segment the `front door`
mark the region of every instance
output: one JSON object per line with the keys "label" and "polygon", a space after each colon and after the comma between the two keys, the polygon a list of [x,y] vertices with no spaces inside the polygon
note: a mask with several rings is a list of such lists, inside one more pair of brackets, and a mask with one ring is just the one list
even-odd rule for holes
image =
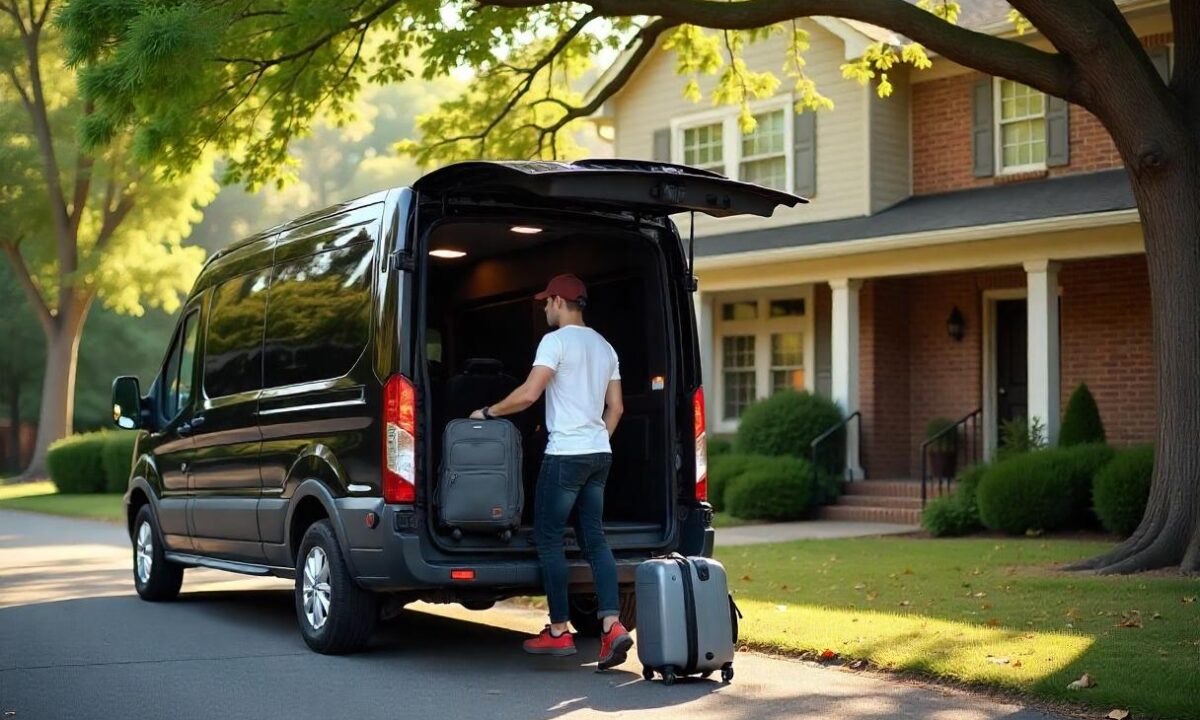
{"label": "front door", "polygon": [[1027,303],[1025,299],[996,301],[996,399],[998,437],[1005,421],[1028,417],[1027,341]]}

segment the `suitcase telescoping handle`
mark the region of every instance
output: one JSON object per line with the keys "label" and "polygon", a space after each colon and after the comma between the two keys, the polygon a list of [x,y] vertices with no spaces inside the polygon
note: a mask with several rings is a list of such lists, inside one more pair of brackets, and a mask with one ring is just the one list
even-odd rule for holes
{"label": "suitcase telescoping handle", "polygon": [[708,581],[710,577],[710,568],[706,558],[700,557],[694,557],[688,558],[677,552],[673,552],[665,557],[671,560],[682,560],[690,562],[696,569],[696,573],[699,581],[704,582]]}

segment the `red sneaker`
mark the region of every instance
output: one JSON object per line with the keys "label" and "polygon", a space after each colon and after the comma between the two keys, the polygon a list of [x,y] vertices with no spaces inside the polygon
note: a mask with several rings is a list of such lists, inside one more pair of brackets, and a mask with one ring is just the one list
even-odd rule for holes
{"label": "red sneaker", "polygon": [[634,643],[629,633],[618,621],[613,624],[609,631],[601,634],[601,641],[600,656],[598,666],[600,670],[605,670],[619,665],[626,661],[628,652],[632,647]]}
{"label": "red sneaker", "polygon": [[573,637],[569,631],[557,636],[552,635],[549,624],[535,637],[523,642],[525,652],[532,654],[562,656],[571,655],[577,652]]}

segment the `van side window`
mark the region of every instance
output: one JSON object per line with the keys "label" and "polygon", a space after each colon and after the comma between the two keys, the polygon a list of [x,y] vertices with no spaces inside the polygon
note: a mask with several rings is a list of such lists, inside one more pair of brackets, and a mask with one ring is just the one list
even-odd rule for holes
{"label": "van side window", "polygon": [[207,326],[204,366],[204,391],[211,398],[260,389],[262,378],[262,337],[270,270],[266,269],[231,279],[218,286],[213,293]]}
{"label": "van side window", "polygon": [[168,419],[173,419],[190,403],[197,333],[198,312],[191,312],[182,322],[180,332],[173,347],[162,377],[162,415]]}
{"label": "van side window", "polygon": [[275,265],[271,286],[265,334],[264,386],[273,387],[337,378],[347,373],[361,354],[369,339],[370,327],[372,248],[371,243],[360,243],[348,247],[321,252]]}

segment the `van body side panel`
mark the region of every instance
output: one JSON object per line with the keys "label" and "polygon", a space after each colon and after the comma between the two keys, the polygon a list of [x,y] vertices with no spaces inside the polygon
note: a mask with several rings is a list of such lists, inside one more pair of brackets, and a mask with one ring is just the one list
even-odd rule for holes
{"label": "van body side panel", "polygon": [[262,349],[261,340],[275,236],[271,235],[243,245],[209,264],[197,284],[209,289],[203,340],[202,381],[197,414],[205,419],[193,432],[194,452],[188,475],[193,495],[190,511],[190,527],[195,551],[203,555],[247,562],[261,562],[263,558],[256,516],[261,483],[258,460],[261,441],[256,414],[261,386]]}
{"label": "van body side panel", "polygon": [[346,210],[284,232],[276,249],[264,337],[264,385],[257,414],[263,442],[259,459],[262,476],[262,491],[257,520],[263,542],[272,558],[284,557],[288,540],[287,517],[297,486],[309,479],[323,483],[335,499],[356,492],[378,492],[377,409],[379,393],[371,348],[376,324],[378,249],[384,205],[379,202]]}

